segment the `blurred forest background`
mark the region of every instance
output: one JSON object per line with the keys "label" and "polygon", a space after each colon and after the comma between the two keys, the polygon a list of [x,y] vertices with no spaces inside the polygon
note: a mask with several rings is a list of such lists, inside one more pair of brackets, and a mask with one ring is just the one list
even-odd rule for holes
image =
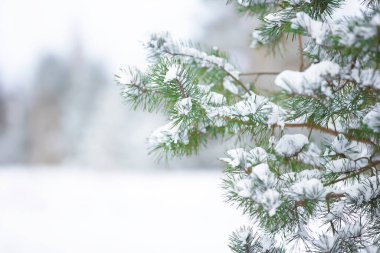
{"label": "blurred forest background", "polygon": [[[235,147],[233,139],[222,146],[220,140],[211,141],[197,156],[157,163],[154,155],[149,156],[146,139],[152,131],[165,123],[163,115],[130,110],[122,101],[119,87],[113,80],[120,67],[131,65],[146,69],[145,53],[141,43],[152,32],[168,31],[176,38],[200,43],[209,47],[216,46],[230,53],[232,59],[243,72],[297,69],[299,65],[297,51],[292,44],[274,59],[264,51],[249,49],[250,37],[256,23],[252,17],[240,17],[231,6],[226,6],[226,0],[147,0],[143,1],[123,0],[0,0],[0,252],[15,253],[31,253],[136,252],[140,253],[159,252],[171,253],[216,252],[230,252],[227,245],[230,232],[247,222],[238,211],[224,203],[220,180],[222,168],[217,158],[223,156],[226,149]],[[260,77],[254,86],[261,92],[272,92],[273,77]],[[254,78],[247,76],[244,81],[249,82]]]}
{"label": "blurred forest background", "polygon": [[[178,160],[168,163],[156,163],[154,156],[148,156],[146,139],[153,130],[164,123],[164,118],[159,115],[152,115],[138,111],[134,112],[124,105],[119,95],[120,89],[113,80],[113,74],[121,67],[128,65],[137,65],[143,68],[145,63],[143,49],[138,42],[151,32],[168,30],[173,36],[183,40],[189,39],[207,46],[216,46],[230,53],[234,62],[245,72],[256,71],[272,71],[296,68],[298,61],[296,49],[290,45],[285,55],[279,55],[275,60],[264,51],[257,51],[249,48],[250,36],[256,23],[251,17],[240,17],[233,7],[220,0],[189,1],[181,6],[175,2],[165,1],[161,4],[170,6],[177,11],[163,10],[162,13],[147,10],[142,4],[131,4],[115,1],[99,4],[95,1],[90,10],[85,9],[86,1],[59,3],[41,1],[2,0],[0,4],[0,166],[19,165],[37,166],[42,165],[69,165],[96,168],[210,168],[218,168],[219,164],[216,158],[222,156],[224,150],[218,147],[218,141],[214,141],[196,157]],[[271,77],[262,77],[254,84],[260,91],[267,92],[273,89]],[[252,81],[252,77],[247,77],[245,81]],[[155,3],[151,3],[150,8],[154,8]],[[137,21],[130,25],[131,20]],[[171,21],[179,19],[178,23]]]}

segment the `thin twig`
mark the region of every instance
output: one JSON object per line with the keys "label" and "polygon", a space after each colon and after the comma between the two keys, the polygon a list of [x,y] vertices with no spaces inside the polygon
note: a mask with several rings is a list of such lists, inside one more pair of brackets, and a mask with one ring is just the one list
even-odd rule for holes
{"label": "thin twig", "polygon": [[348,175],[342,178],[335,180],[324,185],[324,186],[328,186],[345,180],[355,176],[359,175],[364,172],[370,169],[371,169],[377,165],[380,164],[380,161],[376,161],[378,162],[374,162],[364,167],[363,167],[356,172]]}
{"label": "thin twig", "polygon": [[184,89],[183,85],[182,85],[178,79],[175,79],[175,81],[179,88],[179,90],[181,94],[182,98],[186,98],[188,97],[185,92]]}
{"label": "thin twig", "polygon": [[223,71],[237,83],[245,92],[249,93],[250,91],[243,83],[228,71],[223,67],[214,63],[214,62],[208,60],[203,58],[194,56],[181,53],[174,53],[167,51],[165,52],[173,56],[181,56],[188,57],[204,61],[209,63],[217,67]]}
{"label": "thin twig", "polygon": [[312,128],[324,133],[335,136],[337,136],[340,134],[341,134],[345,135],[348,139],[359,142],[369,144],[376,146],[377,145],[370,140],[363,138],[356,137],[352,135],[331,129],[308,123],[285,123],[285,128]]}
{"label": "thin twig", "polygon": [[304,67],[303,49],[302,41],[302,37],[300,34],[298,37],[298,45],[300,57],[300,71],[303,71]]}
{"label": "thin twig", "polygon": [[244,72],[246,73],[241,73],[238,75],[243,76],[252,76],[257,75],[255,76],[268,75],[277,75],[281,73],[282,72]]}

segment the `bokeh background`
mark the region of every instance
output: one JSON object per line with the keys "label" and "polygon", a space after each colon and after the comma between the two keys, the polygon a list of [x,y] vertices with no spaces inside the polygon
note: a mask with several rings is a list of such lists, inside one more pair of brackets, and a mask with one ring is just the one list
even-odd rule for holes
{"label": "bokeh background", "polygon": [[[0,252],[142,252],[221,252],[228,252],[228,235],[246,221],[238,211],[223,202],[223,192],[220,187],[222,169],[217,157],[221,157],[226,149],[234,147],[233,140],[221,146],[221,141],[213,141],[195,157],[156,162],[155,156],[148,156],[146,140],[150,133],[166,121],[162,115],[130,110],[120,97],[120,89],[114,81],[114,75],[120,67],[131,65],[146,69],[145,53],[140,43],[153,32],[168,31],[176,38],[218,47],[229,52],[234,62],[243,71],[272,71],[298,68],[297,50],[290,44],[282,55],[273,58],[264,51],[249,49],[250,35],[257,22],[253,17],[240,16],[223,0],[188,0],[184,1],[166,0],[157,1],[107,0],[0,0]],[[255,84],[260,91],[270,93],[273,88],[271,77],[261,77]]]}

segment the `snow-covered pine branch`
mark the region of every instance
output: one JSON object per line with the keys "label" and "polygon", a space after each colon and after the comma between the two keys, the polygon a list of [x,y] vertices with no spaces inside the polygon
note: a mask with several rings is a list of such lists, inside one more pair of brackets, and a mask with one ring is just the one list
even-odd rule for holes
{"label": "snow-covered pine branch", "polygon": [[134,107],[141,107],[149,111],[160,110],[168,117],[168,123],[152,133],[148,140],[151,150],[174,156],[189,155],[199,151],[199,147],[210,138],[229,136],[250,137],[238,139],[237,147],[226,152],[226,156],[220,159],[225,165],[225,177],[223,181],[227,201],[232,203],[252,219],[253,223],[234,232],[231,237],[230,248],[234,253],[273,252],[380,252],[380,11],[379,6],[372,1],[363,2],[360,10],[354,16],[335,15],[335,11],[347,2],[336,0],[231,0],[241,12],[260,16],[261,23],[253,33],[251,46],[276,47],[288,38],[300,46],[300,70],[284,70],[276,76],[275,83],[283,92],[266,97],[249,90],[249,86],[241,81],[239,71],[229,60],[228,56],[216,48],[203,51],[198,45],[174,41],[168,33],[153,34],[144,45],[150,53],[151,64],[145,73],[132,68],[123,69],[115,76],[122,88],[122,96]]}

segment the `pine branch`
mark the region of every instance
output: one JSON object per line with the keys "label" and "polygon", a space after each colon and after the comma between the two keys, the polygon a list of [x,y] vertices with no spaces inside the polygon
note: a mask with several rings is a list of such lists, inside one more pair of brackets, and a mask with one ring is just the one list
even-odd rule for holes
{"label": "pine branch", "polygon": [[369,164],[368,165],[361,168],[357,171],[346,176],[330,182],[325,184],[324,186],[329,186],[348,179],[352,178],[361,174],[371,169],[376,168],[376,166],[380,164],[380,161],[376,161]]}
{"label": "pine branch", "polygon": [[204,60],[225,72],[228,76],[234,80],[246,93],[249,93],[250,91],[244,84],[231,73],[229,72],[223,67],[215,64],[214,62],[206,60],[202,58],[198,57],[194,57],[194,56],[181,53],[173,53],[169,51],[166,51],[167,54],[174,56],[179,56],[188,57],[204,61]]}

